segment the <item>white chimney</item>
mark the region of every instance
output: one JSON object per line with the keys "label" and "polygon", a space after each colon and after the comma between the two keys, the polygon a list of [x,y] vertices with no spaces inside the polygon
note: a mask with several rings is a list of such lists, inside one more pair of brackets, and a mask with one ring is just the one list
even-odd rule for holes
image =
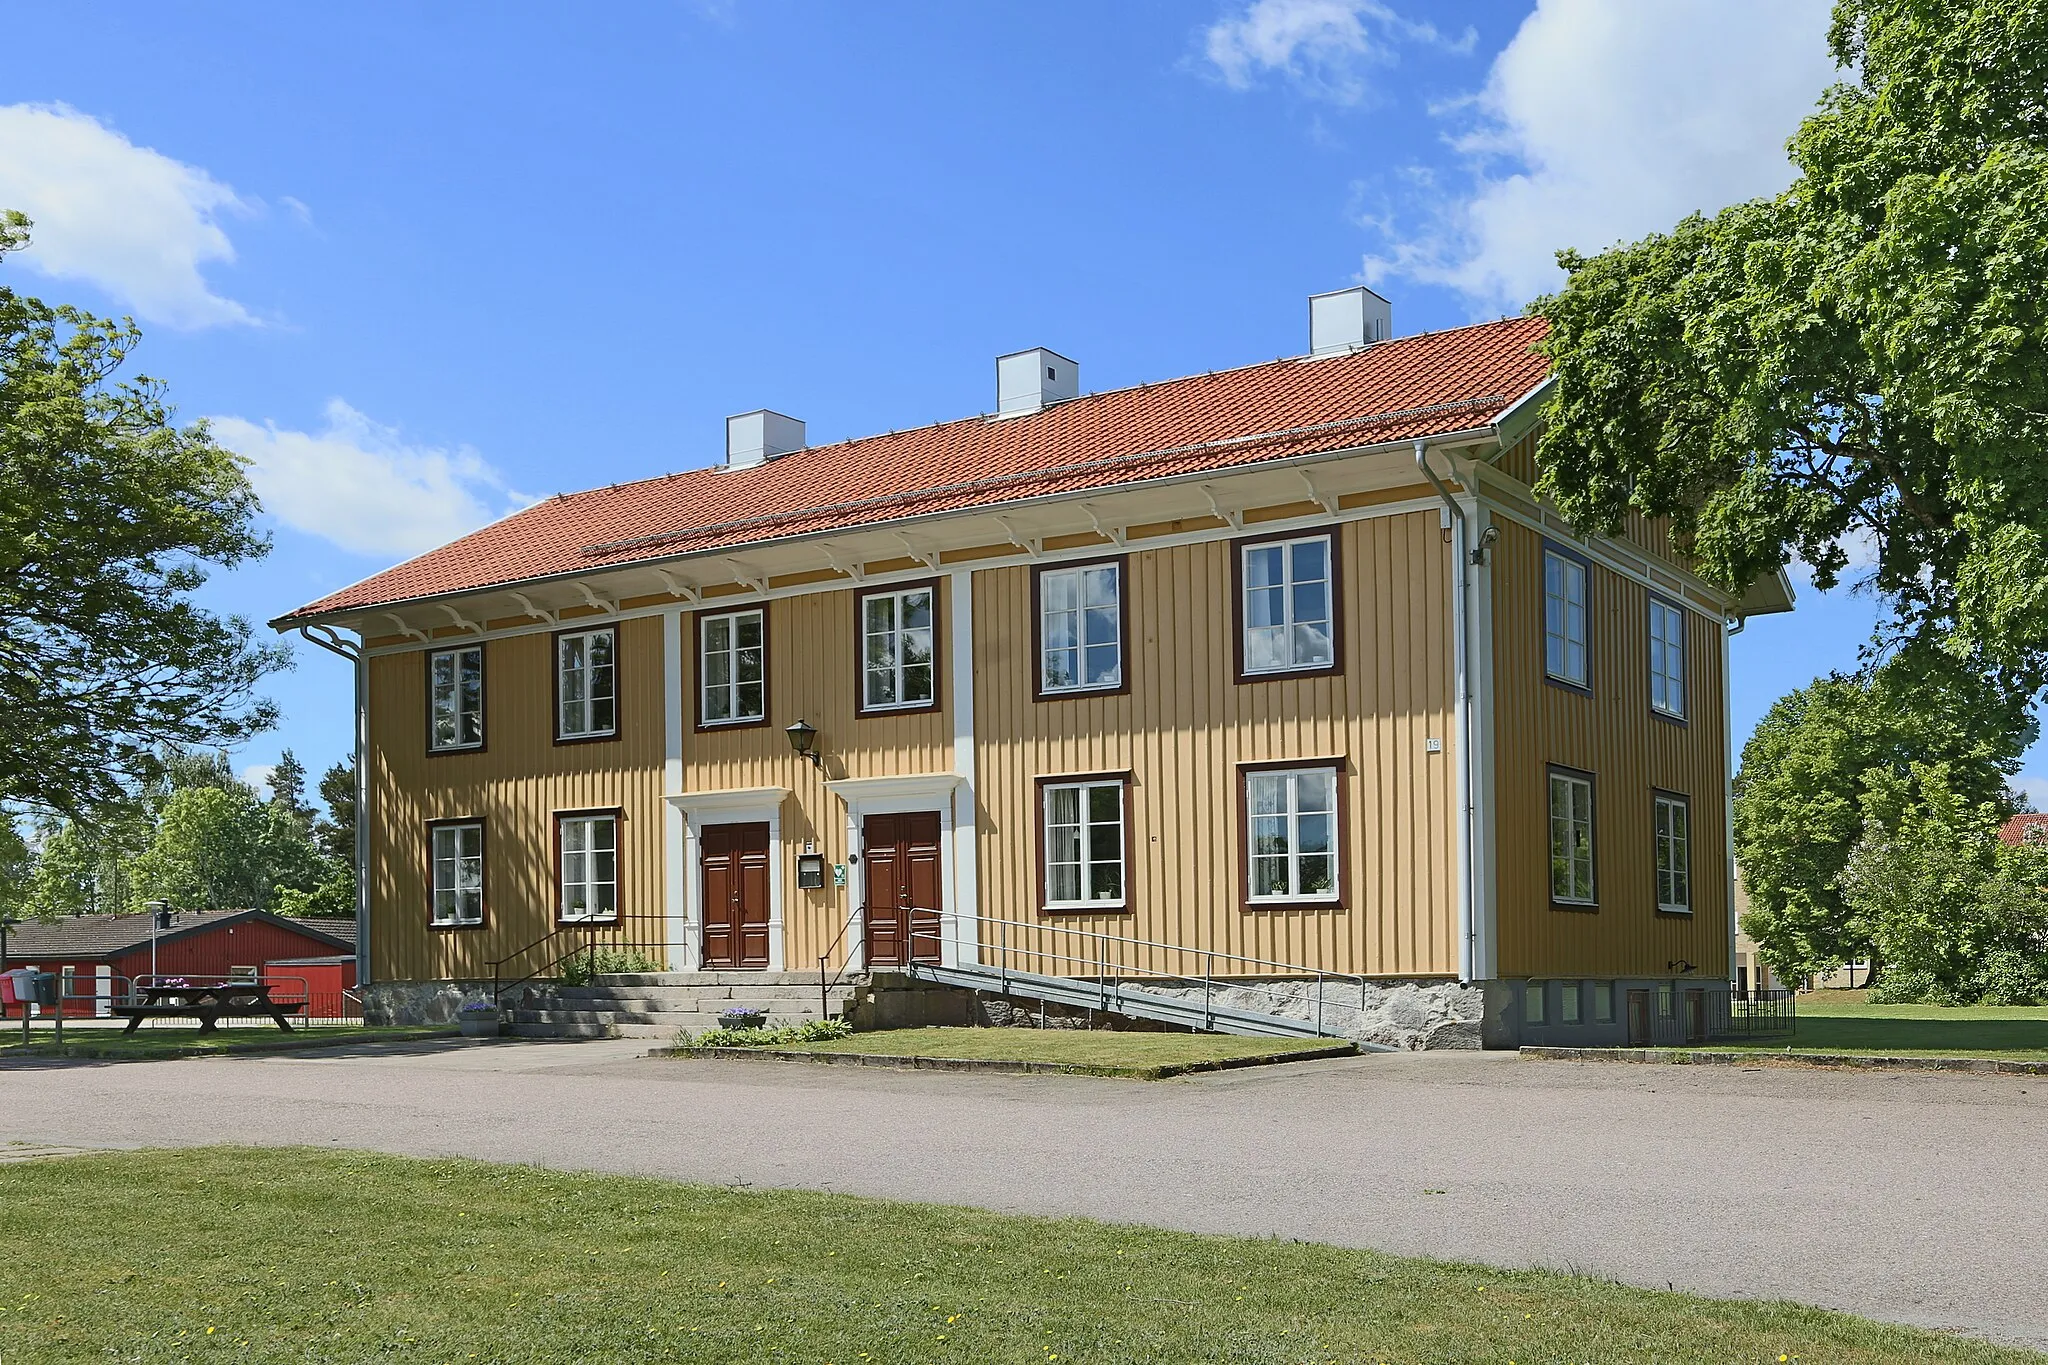
{"label": "white chimney", "polygon": [[1391,304],[1368,288],[1354,288],[1310,296],[1311,355],[1338,354],[1356,350],[1391,337]]}
{"label": "white chimney", "polygon": [[1078,365],[1071,360],[1042,347],[998,357],[998,415],[1031,413],[1078,396]]}
{"label": "white chimney", "polygon": [[803,449],[805,445],[805,422],[764,409],[728,417],[726,467],[731,470],[756,467],[777,456]]}

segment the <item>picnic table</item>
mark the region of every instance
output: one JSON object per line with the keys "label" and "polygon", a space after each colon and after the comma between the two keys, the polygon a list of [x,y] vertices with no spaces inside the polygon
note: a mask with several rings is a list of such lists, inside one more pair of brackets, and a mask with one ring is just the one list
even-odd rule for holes
{"label": "picnic table", "polygon": [[200,1035],[215,1031],[219,1017],[268,1016],[285,1032],[294,1031],[285,1015],[304,1011],[306,1002],[281,1003],[270,999],[271,984],[259,981],[230,981],[209,984],[155,983],[137,988],[137,1003],[113,1005],[113,1013],[128,1019],[123,1036],[133,1033],[145,1019],[159,1017],[198,1018]]}

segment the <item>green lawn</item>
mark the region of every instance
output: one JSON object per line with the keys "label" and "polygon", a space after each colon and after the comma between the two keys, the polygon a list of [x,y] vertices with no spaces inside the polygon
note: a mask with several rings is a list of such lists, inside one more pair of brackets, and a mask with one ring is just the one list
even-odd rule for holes
{"label": "green lawn", "polygon": [[788,1045],[785,1051],[1032,1062],[1080,1073],[1155,1078],[1236,1059],[1325,1051],[1344,1043],[1331,1039],[1273,1039],[1201,1034],[1019,1028],[934,1028],[878,1030],[838,1040]]}
{"label": "green lawn", "polygon": [[224,1027],[202,1037],[194,1027],[146,1027],[124,1037],[118,1030],[101,1027],[67,1027],[60,1052],[49,1024],[40,1021],[32,1033],[32,1042],[25,1047],[17,1020],[10,1027],[0,1028],[0,1057],[38,1055],[94,1059],[147,1060],[211,1054],[259,1045],[263,1047],[335,1046],[355,1043],[403,1041],[449,1035],[451,1027],[362,1028],[342,1025],[297,1028],[289,1035],[271,1025],[256,1027]]}
{"label": "green lawn", "polygon": [[0,1297],[0,1357],[11,1365],[97,1360],[137,1361],[712,1362],[1228,1362],[1232,1365],[1430,1361],[2035,1362],[2045,1357],[1782,1304],[1716,1301],[1547,1272],[1506,1272],[1298,1243],[1217,1238],[1071,1219],[1047,1220],[823,1194],[714,1188],[505,1166],[327,1151],[216,1149],[96,1155],[0,1166],[0,1243],[33,1251],[10,1259]]}
{"label": "green lawn", "polygon": [[1907,1056],[1976,1056],[2048,1062],[2048,1007],[1956,1007],[1868,1004],[1862,991],[1814,992],[1797,998],[1798,1025],[1794,1036],[1730,1045],[1766,1051],[1810,1051]]}

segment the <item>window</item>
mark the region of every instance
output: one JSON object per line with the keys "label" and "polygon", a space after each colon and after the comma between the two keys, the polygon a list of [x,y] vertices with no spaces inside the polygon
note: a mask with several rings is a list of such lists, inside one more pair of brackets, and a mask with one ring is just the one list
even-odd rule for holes
{"label": "window", "polygon": [[1582,982],[1564,982],[1560,988],[1560,1022],[1566,1024],[1577,1024],[1581,1022],[1581,1000]]}
{"label": "window", "polygon": [[1580,687],[1587,687],[1587,603],[1588,569],[1583,562],[1554,550],[1546,550],[1544,556],[1546,673],[1552,678]]}
{"label": "window", "polygon": [[430,712],[429,723],[429,751],[440,752],[482,748],[484,741],[483,714],[483,649],[481,645],[429,653],[428,659]]}
{"label": "window", "polygon": [[1654,597],[1649,600],[1650,690],[1651,705],[1657,713],[1683,720],[1686,714],[1685,679],[1685,626],[1683,610]]}
{"label": "window", "polygon": [[1530,981],[1525,984],[1523,996],[1523,1017],[1525,1023],[1541,1024],[1546,1022],[1547,984],[1539,981]]}
{"label": "window", "polygon": [[480,822],[453,822],[430,825],[431,884],[432,888],[431,921],[435,927],[481,926],[483,919],[483,830]]}
{"label": "window", "polygon": [[1122,561],[1112,561],[1039,571],[1036,582],[1039,608],[1039,694],[1119,690],[1123,684]]}
{"label": "window", "polygon": [[1248,844],[1249,901],[1253,904],[1305,901],[1335,902],[1338,896],[1337,813],[1338,769],[1326,767],[1249,771],[1244,777]]}
{"label": "window", "polygon": [[1241,543],[1238,548],[1239,603],[1242,629],[1238,643],[1240,680],[1253,677],[1334,670],[1337,658],[1335,595],[1335,545],[1328,534],[1294,539]]}
{"label": "window", "polygon": [[1672,983],[1665,982],[1658,985],[1656,995],[1656,1008],[1658,1017],[1667,1019],[1674,1017],[1675,997],[1675,989]]}
{"label": "window", "polygon": [[1041,782],[1043,834],[1044,909],[1121,909],[1125,904],[1125,779],[1120,778]]}
{"label": "window", "polygon": [[862,681],[862,711],[922,708],[934,705],[935,587],[929,584],[894,591],[868,594],[860,598]]}
{"label": "window", "polygon": [[1593,1021],[1599,1024],[1612,1024],[1614,1020],[1614,985],[1610,982],[1602,982],[1591,985],[1593,1004]]}
{"label": "window", "polygon": [[699,726],[758,724],[766,720],[765,686],[766,664],[765,610],[758,609],[729,613],[699,614]]}
{"label": "window", "polygon": [[1691,909],[1689,875],[1689,801],[1685,797],[1659,793],[1654,798],[1654,828],[1658,910],[1671,913],[1689,913]]}
{"label": "window", "polygon": [[616,631],[612,627],[599,630],[556,635],[557,675],[557,740],[608,738],[617,735],[616,682]]}
{"label": "window", "polygon": [[617,919],[617,812],[566,814],[557,817],[558,864],[560,888],[559,917],[562,922],[610,921]]}
{"label": "window", "polygon": [[1593,790],[1590,776],[1554,769],[1550,773],[1550,831],[1551,893],[1553,902],[1576,905],[1594,905]]}

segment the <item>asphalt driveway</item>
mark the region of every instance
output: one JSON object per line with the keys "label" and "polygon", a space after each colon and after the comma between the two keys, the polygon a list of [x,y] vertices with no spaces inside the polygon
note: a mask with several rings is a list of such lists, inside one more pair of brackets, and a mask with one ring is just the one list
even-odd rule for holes
{"label": "asphalt driveway", "polygon": [[1568,1269],[1716,1295],[1783,1298],[2048,1348],[2048,1080],[2028,1078],[1531,1062],[1493,1053],[1378,1056],[1250,1070],[1155,1084],[1067,1077],[906,1073],[772,1063],[647,1060],[639,1043],[455,1043],[137,1064],[0,1064],[0,1141],[90,1146],[244,1143],[349,1146],[725,1183],[805,1187],[1043,1214],[1077,1214],[1209,1232],[1279,1236],[1506,1265]]}

